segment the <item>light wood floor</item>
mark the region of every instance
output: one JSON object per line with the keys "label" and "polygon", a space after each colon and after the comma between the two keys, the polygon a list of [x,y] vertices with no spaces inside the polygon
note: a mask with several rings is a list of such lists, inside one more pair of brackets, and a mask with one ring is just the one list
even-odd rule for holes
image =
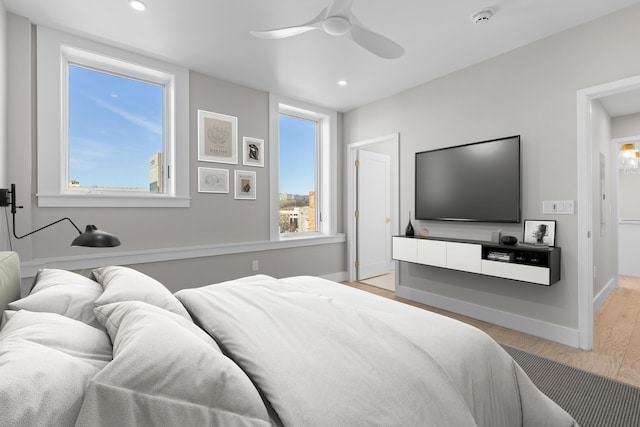
{"label": "light wood floor", "polygon": [[640,278],[621,276],[619,288],[615,289],[595,315],[594,324],[594,351],[585,351],[481,321],[397,297],[391,291],[358,282],[345,282],[344,284],[460,320],[477,327],[491,336],[498,342],[536,354],[601,375],[640,387]]}

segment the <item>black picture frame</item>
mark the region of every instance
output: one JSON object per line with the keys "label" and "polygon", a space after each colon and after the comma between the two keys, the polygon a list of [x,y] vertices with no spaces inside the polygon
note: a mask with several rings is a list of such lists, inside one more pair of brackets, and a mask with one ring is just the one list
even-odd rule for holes
{"label": "black picture frame", "polygon": [[530,244],[544,246],[555,246],[556,236],[556,220],[525,220],[524,222],[523,237],[522,242],[526,244]]}

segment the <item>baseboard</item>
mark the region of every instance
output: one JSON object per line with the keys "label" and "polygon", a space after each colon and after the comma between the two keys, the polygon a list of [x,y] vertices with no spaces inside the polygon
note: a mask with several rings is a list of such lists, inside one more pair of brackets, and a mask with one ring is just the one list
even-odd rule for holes
{"label": "baseboard", "polygon": [[348,281],[348,272],[344,271],[342,272],[338,272],[326,275],[319,276],[319,277],[336,282],[339,282]]}
{"label": "baseboard", "polygon": [[616,287],[616,282],[612,277],[607,283],[601,291],[594,297],[593,304],[593,313],[595,314],[600,307]]}
{"label": "baseboard", "polygon": [[579,347],[579,330],[547,322],[522,316],[475,304],[446,297],[428,292],[396,284],[396,296],[412,300],[438,308],[494,324],[556,342],[574,347]]}

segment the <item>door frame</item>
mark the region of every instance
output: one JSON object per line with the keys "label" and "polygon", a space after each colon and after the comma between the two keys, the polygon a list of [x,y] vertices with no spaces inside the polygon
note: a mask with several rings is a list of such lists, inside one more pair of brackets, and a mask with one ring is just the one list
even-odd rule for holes
{"label": "door frame", "polygon": [[391,192],[392,194],[390,203],[392,220],[391,231],[392,235],[399,233],[399,210],[400,206],[399,199],[400,182],[399,161],[399,133],[396,133],[352,143],[347,145],[347,163],[346,161],[347,190],[347,263],[348,281],[355,281],[357,276],[356,273],[355,262],[357,258],[357,238],[356,234],[357,230],[355,214],[355,208],[357,205],[356,171],[355,164],[358,150],[364,147],[376,144],[385,143],[391,144],[392,148],[391,164],[392,166],[392,183],[395,178],[396,186]]}
{"label": "door frame", "polygon": [[609,96],[640,89],[640,75],[583,89],[577,91],[577,181],[578,251],[577,255],[578,267],[578,333],[579,347],[590,351],[593,347],[594,321],[593,262],[593,241],[591,237],[593,225],[593,187],[592,183],[593,175],[593,143],[591,109],[591,101]]}

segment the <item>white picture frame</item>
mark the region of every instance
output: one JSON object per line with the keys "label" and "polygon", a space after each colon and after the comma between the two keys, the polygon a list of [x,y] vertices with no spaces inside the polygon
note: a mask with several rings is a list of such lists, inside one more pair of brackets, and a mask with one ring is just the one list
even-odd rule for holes
{"label": "white picture frame", "polygon": [[254,138],[250,137],[243,137],[243,165],[247,166],[260,167],[264,167],[264,163],[265,149],[264,151],[265,144],[263,139]]}
{"label": "white picture frame", "polygon": [[198,160],[201,161],[231,164],[237,164],[237,132],[238,122],[237,117],[201,110],[198,110]]}
{"label": "white picture frame", "polygon": [[229,193],[229,170],[225,169],[198,167],[198,192],[203,193]]}
{"label": "white picture frame", "polygon": [[244,200],[256,200],[256,172],[254,171],[234,170],[234,177],[235,199]]}

